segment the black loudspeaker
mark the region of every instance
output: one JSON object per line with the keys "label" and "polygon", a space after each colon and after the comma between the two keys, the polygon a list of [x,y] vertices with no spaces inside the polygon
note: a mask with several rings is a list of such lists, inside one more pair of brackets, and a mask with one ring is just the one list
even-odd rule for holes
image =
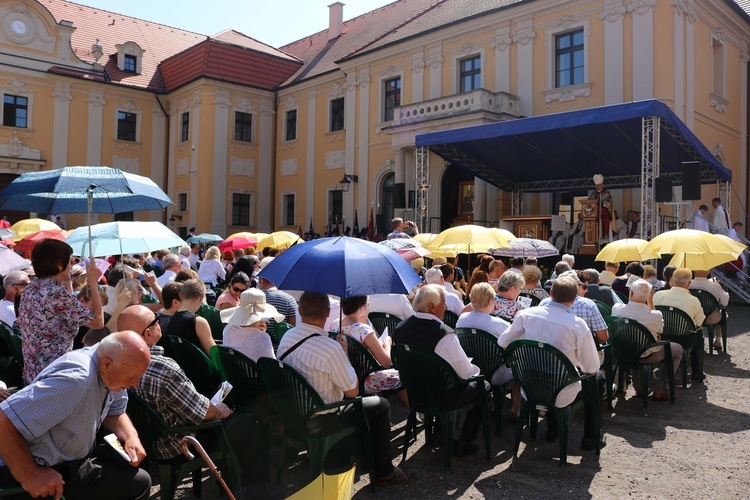
{"label": "black loudspeaker", "polygon": [[665,176],[661,176],[656,179],[655,186],[655,201],[659,203],[668,202],[672,202],[672,181],[671,177]]}
{"label": "black loudspeaker", "polygon": [[406,207],[405,184],[403,183],[395,183],[393,189],[393,208],[401,208]]}
{"label": "black loudspeaker", "polygon": [[701,200],[700,168],[700,165],[696,163],[697,164],[682,164],[682,200]]}

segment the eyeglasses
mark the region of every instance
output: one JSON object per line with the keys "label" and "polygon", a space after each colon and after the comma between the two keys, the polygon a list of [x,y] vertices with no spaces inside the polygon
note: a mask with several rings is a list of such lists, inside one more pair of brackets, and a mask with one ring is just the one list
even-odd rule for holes
{"label": "eyeglasses", "polygon": [[367,308],[370,308],[371,306],[371,302],[367,302],[366,305]]}
{"label": "eyeglasses", "polygon": [[579,287],[580,286],[585,290],[589,289],[588,288],[588,285],[586,284],[579,283]]}
{"label": "eyeglasses", "polygon": [[155,317],[148,325],[143,331],[140,335],[145,336],[146,331],[150,329],[151,327],[155,326],[158,322],[158,316],[155,316]]}
{"label": "eyeglasses", "polygon": [[31,283],[27,282],[20,282],[22,283],[17,283],[12,286],[26,287]]}
{"label": "eyeglasses", "polygon": [[236,293],[241,293],[247,290],[247,288],[242,289],[235,286],[232,286],[231,289]]}

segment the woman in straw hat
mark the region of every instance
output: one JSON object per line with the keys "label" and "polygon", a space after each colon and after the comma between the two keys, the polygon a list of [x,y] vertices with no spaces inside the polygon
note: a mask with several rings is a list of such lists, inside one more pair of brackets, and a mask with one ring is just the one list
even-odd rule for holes
{"label": "woman in straw hat", "polygon": [[267,327],[265,319],[272,319],[278,322],[283,321],[284,317],[280,315],[274,306],[266,303],[266,295],[261,291],[253,287],[241,293],[239,306],[221,311],[221,320],[227,324],[223,332],[223,345],[238,350],[256,363],[259,358],[264,357],[275,358],[271,340],[266,331]]}

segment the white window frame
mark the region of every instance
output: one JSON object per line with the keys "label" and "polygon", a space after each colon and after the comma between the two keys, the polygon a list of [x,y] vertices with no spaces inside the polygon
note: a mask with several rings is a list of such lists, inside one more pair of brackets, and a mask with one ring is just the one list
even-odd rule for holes
{"label": "white window frame", "polygon": [[[117,66],[119,70],[129,74],[142,74],[142,62],[144,50],[143,51],[137,43],[130,41],[123,44],[114,45],[118,52],[117,53]],[[136,60],[136,69],[135,73],[125,70],[125,55],[135,56]]]}
{"label": "white window frame", "polygon": [[[545,40],[547,69],[546,74],[546,91],[544,92],[547,105],[552,101],[566,102],[574,100],[579,97],[589,97],[591,88],[590,75],[590,21],[588,17],[577,20],[571,20],[546,30],[546,36]],[[584,46],[584,82],[563,87],[555,87],[556,62],[556,36],[579,30],[583,28]]]}
{"label": "white window frame", "polygon": [[[300,132],[299,128],[300,120],[300,114],[299,107],[294,107],[296,108],[284,109],[283,121],[282,142],[291,142],[299,140]],[[295,135],[295,139],[287,139],[287,114],[292,111],[296,112],[296,120],[295,127],[296,125]]]}
{"label": "white window frame", "polygon": [[19,128],[21,127],[7,126],[2,125],[4,121],[4,97],[7,95],[27,98],[27,126],[21,130],[30,130],[34,127],[32,122],[33,116],[34,94],[33,92],[26,90],[25,86],[22,88],[7,88],[7,87],[0,92],[0,99],[2,99],[2,107],[0,107],[0,127],[13,128]]}
{"label": "white window frame", "polygon": [[[726,98],[726,45],[716,33],[712,33],[710,41],[711,73],[711,90],[712,94],[721,98]],[[717,63],[721,64],[721,81],[717,83],[716,79]],[[715,49],[717,45],[721,47],[720,61],[717,61],[715,55]]]}
{"label": "white window frame", "polygon": [[[328,98],[327,105],[327,133],[338,133],[346,131],[346,113],[347,105],[346,98],[344,95]],[[335,130],[331,130],[332,120],[332,102],[339,99],[343,99],[344,104],[343,115],[343,125],[341,129]]]}
{"label": "white window frame", "polygon": [[487,59],[484,46],[480,46],[470,50],[462,51],[452,55],[452,83],[453,85],[452,94],[455,95],[459,94],[460,90],[460,61],[478,56],[480,57],[481,72],[480,75],[480,83],[479,88],[474,90],[485,88],[486,84],[486,79],[487,73],[486,69],[487,63]]}
{"label": "white window frame", "polygon": [[[140,144],[141,142],[142,119],[143,115],[142,109],[134,105],[131,100],[129,100],[124,103],[119,103],[115,106],[113,119],[114,123],[113,133],[115,141],[130,143]],[[136,115],[136,137],[135,142],[131,141],[120,140],[117,136],[118,124],[118,112],[132,113]]]}
{"label": "white window frame", "polygon": [[[379,119],[381,123],[386,123],[385,116],[385,93],[386,89],[385,85],[387,81],[400,78],[401,82],[401,105],[404,105],[404,98],[405,94],[404,89],[405,76],[403,71],[395,73],[388,73],[380,76],[378,80],[378,101]],[[394,119],[386,121],[389,123],[397,118],[394,112]]]}
{"label": "white window frame", "polygon": [[[229,205],[229,219],[231,227],[255,227],[256,223],[255,218],[256,192],[242,189],[230,190]],[[234,194],[243,195],[249,195],[248,225],[246,226],[238,225],[234,224],[233,216],[234,198]]]}
{"label": "white window frame", "polygon": [[[231,119],[232,119],[232,132],[231,138],[233,142],[244,144],[251,144],[255,143],[256,135],[257,124],[259,123],[257,116],[255,112],[244,109],[234,109]],[[236,121],[237,117],[237,113],[242,113],[246,114],[250,116],[250,123],[251,128],[250,141],[245,141],[236,139],[237,125]]]}
{"label": "white window frame", "polygon": [[[281,204],[280,211],[281,217],[280,226],[289,227],[293,227],[297,224],[294,221],[297,215],[297,196],[296,191],[283,191],[281,194]],[[293,198],[293,208],[294,212],[293,223],[291,225],[286,223],[288,214],[287,211],[287,202],[286,198],[291,195]]]}
{"label": "white window frame", "polygon": [[[189,142],[191,138],[191,124],[192,126],[191,119],[191,111],[185,111],[180,113],[178,142],[182,143],[183,142]],[[187,137],[183,138],[183,120],[186,114],[187,116]]]}
{"label": "white window frame", "polygon": [[[177,204],[176,211],[181,212],[187,212],[189,209],[189,195],[188,191],[184,190],[180,191],[179,190],[176,194]],[[180,201],[180,197],[184,195],[185,197],[185,206],[184,210],[181,206]]]}

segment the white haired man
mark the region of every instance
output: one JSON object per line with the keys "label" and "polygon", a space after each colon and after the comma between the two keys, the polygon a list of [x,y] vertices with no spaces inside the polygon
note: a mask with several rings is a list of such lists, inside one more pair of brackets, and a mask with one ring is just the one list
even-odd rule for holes
{"label": "white haired man", "polygon": [[[643,279],[638,279],[631,284],[629,295],[629,302],[625,304],[615,304],[612,308],[612,315],[625,318],[633,319],[648,329],[656,341],[660,341],[664,326],[662,313],[654,308],[651,298],[652,286]],[[659,368],[659,373],[652,399],[656,401],[665,401],[670,399],[667,372],[663,361]],[[665,354],[664,345],[648,349],[641,356],[641,364],[652,364],[664,360]],[[676,373],[679,368],[683,352],[682,345],[670,341],[671,352],[674,372]],[[632,373],[634,385],[637,393],[640,389],[640,373],[636,371]]]}
{"label": "white haired man", "polygon": [[164,269],[164,273],[157,279],[157,283],[161,289],[168,283],[175,280],[174,279],[176,275],[182,268],[182,264],[180,256],[173,253],[169,253],[162,259],[162,268]]}
{"label": "white haired man", "polygon": [[[439,267],[433,267],[425,273],[425,282],[428,284],[435,284],[445,288],[445,282],[443,274]],[[446,293],[445,301],[448,309],[459,316],[464,308],[464,305],[460,298],[456,295],[451,293]]]}
{"label": "white haired man", "polygon": [[30,282],[29,276],[23,271],[12,271],[3,278],[3,286],[5,289],[5,295],[0,303],[0,320],[9,326],[12,326],[16,319],[14,302],[17,295],[23,291]]}
{"label": "white haired man", "polygon": [[704,270],[693,270],[694,277],[688,288],[707,291],[714,296],[719,304],[720,308],[708,315],[705,321],[706,325],[714,325],[715,332],[713,348],[721,351],[722,347],[721,341],[722,333],[720,323],[722,312],[721,310],[728,306],[729,299],[729,295],[715,279],[707,279],[708,271]]}

